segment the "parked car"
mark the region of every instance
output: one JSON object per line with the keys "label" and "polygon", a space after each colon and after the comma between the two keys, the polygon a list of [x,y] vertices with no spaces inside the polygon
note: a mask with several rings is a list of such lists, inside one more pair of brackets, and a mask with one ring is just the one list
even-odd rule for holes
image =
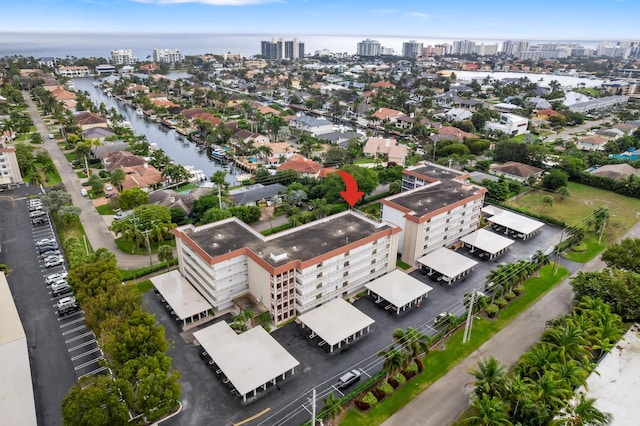
{"label": "parked car", "polygon": [[51,256],[44,259],[44,263],[46,268],[48,268],[64,264],[64,258],[61,256]]}
{"label": "parked car", "polygon": [[58,296],[58,295],[66,293],[71,292],[71,287],[66,280],[55,281],[51,286],[51,291],[53,296]]}
{"label": "parked car", "polygon": [[354,369],[340,376],[337,387],[340,389],[344,389],[347,388],[360,380],[361,373],[358,369]]}
{"label": "parked car", "polygon": [[57,244],[57,242],[56,238],[52,237],[50,238],[46,238],[39,240],[35,243],[37,245],[35,246],[40,246],[48,244]]}
{"label": "parked car", "polygon": [[82,188],[81,191],[81,195],[86,197],[87,195],[88,197],[88,191],[84,188]]}
{"label": "parked car", "polygon": [[45,277],[45,281],[46,285],[50,285],[54,282],[59,280],[66,279],[68,275],[67,271],[63,272],[51,274]]}
{"label": "parked car", "polygon": [[30,217],[33,219],[34,218],[42,217],[47,215],[47,213],[41,210],[35,210],[30,213]]}
{"label": "parked car", "polygon": [[127,211],[120,211],[115,214],[114,219],[117,220],[123,219],[129,216],[134,211],[130,210],[125,210]]}
{"label": "parked car", "polygon": [[29,204],[29,211],[31,212],[35,211],[42,210],[43,206],[43,204],[41,203],[35,203],[33,204]]}
{"label": "parked car", "polygon": [[32,225],[36,226],[45,224],[49,223],[49,219],[48,216],[41,216],[39,217],[31,219]]}
{"label": "parked car", "polygon": [[45,258],[52,256],[58,256],[62,255],[61,251],[57,249],[53,249],[42,252],[41,251],[40,257],[44,259]]}
{"label": "parked car", "polygon": [[105,186],[105,190],[107,191],[111,191],[113,190],[113,186],[110,184],[106,184]]}
{"label": "parked car", "polygon": [[38,249],[39,253],[41,254],[47,251],[56,250],[60,249],[56,242],[55,244],[48,244],[39,246]]}
{"label": "parked car", "polygon": [[105,198],[111,198],[117,196],[117,193],[107,193],[106,195],[105,193]]}
{"label": "parked car", "polygon": [[66,315],[78,311],[80,307],[75,297],[71,296],[67,296],[60,299],[57,303],[57,311],[59,316]]}

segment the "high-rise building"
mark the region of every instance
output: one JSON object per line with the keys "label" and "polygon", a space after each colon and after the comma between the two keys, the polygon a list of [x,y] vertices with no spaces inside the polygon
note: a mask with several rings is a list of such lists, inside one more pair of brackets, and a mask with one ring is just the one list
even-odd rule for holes
{"label": "high-rise building", "polygon": [[153,54],[153,58],[154,62],[163,63],[167,63],[171,64],[182,61],[183,57],[179,49],[174,48],[166,49],[154,49]]}
{"label": "high-rise building", "polygon": [[305,54],[304,49],[304,43],[301,42],[296,38],[290,41],[286,41],[282,38],[278,39],[271,39],[271,41],[261,41],[261,55],[267,60],[296,59],[303,59]]}
{"label": "high-rise building", "polygon": [[480,56],[492,56],[497,54],[498,50],[498,44],[488,44],[486,45],[483,43],[480,44],[475,46],[475,53]]}
{"label": "high-rise building", "polygon": [[447,54],[447,46],[443,45],[430,46],[429,44],[429,46],[425,46],[423,49],[423,56],[428,56],[432,55],[439,56],[443,56]]}
{"label": "high-rise building", "polygon": [[502,54],[510,56],[515,56],[519,52],[525,51],[529,50],[529,41],[514,41],[508,40],[502,43]]}
{"label": "high-rise building", "polygon": [[118,65],[129,65],[134,64],[138,59],[134,57],[131,49],[120,49],[118,50],[113,50],[110,52],[111,58],[111,63]]}
{"label": "high-rise building", "polygon": [[408,42],[404,42],[402,49],[402,56],[409,58],[415,58],[422,55],[423,47],[423,43],[419,43],[415,40],[411,40]]}
{"label": "high-rise building", "polygon": [[475,54],[475,46],[476,46],[475,42],[467,40],[462,40],[458,41],[453,42],[452,54],[456,55]]}
{"label": "high-rise building", "polygon": [[360,56],[381,56],[382,47],[380,43],[375,40],[367,39],[357,44],[357,54]]}

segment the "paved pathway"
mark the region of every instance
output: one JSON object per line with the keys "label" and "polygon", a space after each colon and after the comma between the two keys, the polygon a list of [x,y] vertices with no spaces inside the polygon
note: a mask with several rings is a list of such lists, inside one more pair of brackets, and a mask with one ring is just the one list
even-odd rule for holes
{"label": "paved pathway", "polygon": [[[524,352],[540,338],[547,321],[562,314],[569,313],[572,307],[573,291],[567,278],[563,282],[550,291],[537,302],[431,386],[382,424],[384,426],[440,426],[450,424],[467,408],[470,402],[470,395],[473,391],[473,378],[468,371],[476,366],[479,359],[492,356],[509,366],[513,366]],[[605,265],[599,256],[581,267],[579,271],[586,272],[601,271]],[[640,238],[640,222],[639,222],[621,238]]]}
{"label": "paved pathway", "polygon": [[103,218],[99,215],[90,199],[81,195],[81,184],[76,174],[62,152],[56,141],[48,138],[50,132],[31,99],[29,92],[23,91],[22,93],[28,107],[28,111],[34,123],[44,142],[44,147],[49,153],[61,177],[66,190],[71,195],[73,204],[81,208],[80,219],[88,239],[93,249],[105,248],[115,253],[117,259],[118,267],[122,269],[136,269],[148,266],[150,262],[147,255],[131,255],[123,253],[116,247],[113,235],[109,230]]}

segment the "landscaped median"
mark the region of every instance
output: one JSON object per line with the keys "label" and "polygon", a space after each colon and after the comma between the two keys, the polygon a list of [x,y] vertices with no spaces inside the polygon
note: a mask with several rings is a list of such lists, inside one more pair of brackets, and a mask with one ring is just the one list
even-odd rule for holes
{"label": "landscaped median", "polygon": [[[341,422],[342,425],[377,425],[382,423],[461,361],[472,353],[552,288],[568,276],[568,270],[558,265],[555,276],[553,272],[555,265],[551,264],[542,268],[537,276],[527,279],[524,283],[525,293],[508,304],[495,319],[488,319],[482,316],[475,320],[472,334],[468,343],[462,344],[463,328],[458,329],[447,338],[443,350],[434,350],[441,346],[442,342],[438,342],[435,349],[422,358],[424,371],[401,386],[390,396],[373,406],[369,411],[363,412],[354,408],[347,412]],[[381,375],[377,375],[357,388],[363,391],[377,387],[374,383],[381,379]],[[355,398],[353,392],[342,399],[345,404]]]}

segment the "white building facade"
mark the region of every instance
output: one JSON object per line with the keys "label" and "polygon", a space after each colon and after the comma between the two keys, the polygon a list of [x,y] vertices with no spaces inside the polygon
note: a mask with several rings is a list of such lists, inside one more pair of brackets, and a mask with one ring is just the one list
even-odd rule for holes
{"label": "white building facade", "polygon": [[21,175],[16,156],[16,151],[15,147],[6,145],[0,141],[0,187],[11,187],[23,183],[23,179]]}
{"label": "white building facade", "polygon": [[528,128],[529,119],[514,114],[506,113],[502,113],[498,122],[485,122],[485,129],[499,131],[514,136],[529,133]]}
{"label": "white building facade", "polygon": [[110,52],[111,58],[111,62],[116,65],[129,65],[134,64],[138,59],[133,56],[132,49],[120,49],[118,50],[113,50]]}
{"label": "white building facade", "polygon": [[154,49],[153,54],[153,58],[154,62],[161,63],[165,63],[172,64],[182,62],[183,56],[179,49],[173,48],[166,48],[162,49]]}

